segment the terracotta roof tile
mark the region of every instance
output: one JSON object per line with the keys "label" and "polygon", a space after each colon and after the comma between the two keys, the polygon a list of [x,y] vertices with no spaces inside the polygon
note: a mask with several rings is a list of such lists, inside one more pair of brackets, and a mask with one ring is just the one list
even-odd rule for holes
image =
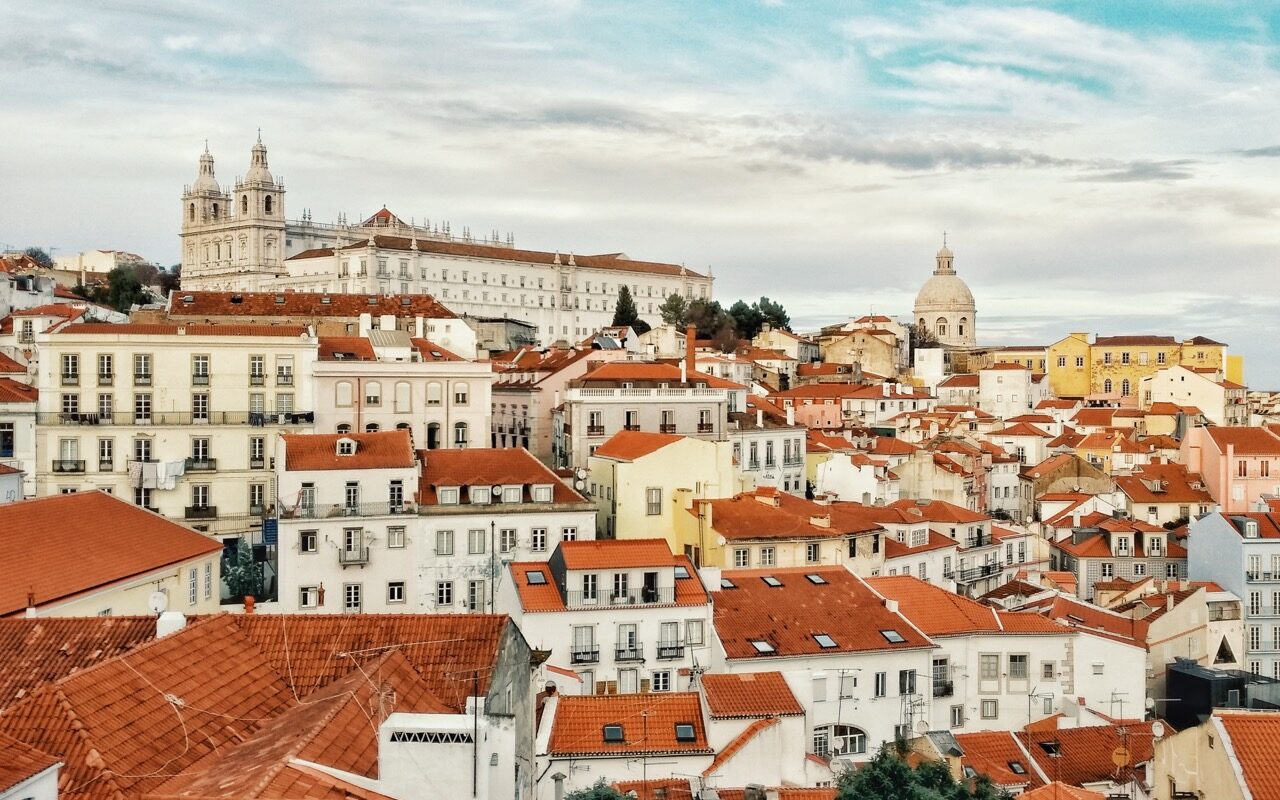
{"label": "terracotta roof tile", "polygon": [[[606,695],[560,696],[555,712],[547,752],[553,756],[579,756],[625,754],[711,754],[704,727],[699,695],[694,692]],[[622,742],[606,742],[603,731],[606,725],[621,725]],[[688,741],[677,741],[676,727],[679,723],[693,726],[693,738]]]}
{"label": "terracotta roof tile", "polygon": [[1220,452],[1226,452],[1227,446],[1232,446],[1236,455],[1280,455],[1280,437],[1263,427],[1220,427],[1214,426],[1206,429],[1207,434],[1217,446]]}
{"label": "terracotta roof tile", "polygon": [[118,324],[93,322],[69,326],[57,330],[56,335],[157,336],[177,336],[180,328],[185,329],[185,335],[192,337],[208,336],[277,337],[300,337],[307,334],[307,328],[299,325],[243,324],[188,324],[166,323],[126,323]]}
{"label": "terracotta roof tile", "polygon": [[23,374],[27,374],[27,368],[6,354],[0,352],[0,373],[13,374],[11,373]]}
{"label": "terracotta roof tile", "polygon": [[1054,438],[1052,435],[1033,425],[1025,422],[1018,422],[1001,429],[989,432],[987,435],[992,436],[1026,436],[1040,438]]}
{"label": "terracotta roof tile", "polygon": [[221,551],[221,543],[105,492],[93,491],[47,497],[0,505],[0,560],[7,564],[5,581],[0,581],[0,616],[21,612],[28,604],[28,592],[33,593],[38,606],[48,605],[103,586]]}
{"label": "terracotta roof tile", "polygon": [[419,353],[419,357],[425,362],[456,361],[463,361],[468,360],[453,352],[427,339],[411,337],[410,341],[412,346]]}
{"label": "terracotta roof tile", "polygon": [[265,317],[334,317],[357,318],[365,312],[376,316],[391,315],[398,317],[456,318],[455,314],[430,295],[391,295],[335,294],[300,292],[243,292],[177,291],[170,294],[169,316],[206,318],[224,316]]}
{"label": "terracotta roof tile", "polygon": [[[372,433],[324,434],[281,434],[286,453],[286,471],[300,471],[409,468],[416,464],[410,430],[393,430]],[[349,455],[339,455],[339,443],[344,440],[355,441],[355,451]]]}
{"label": "terracotta roof tile", "polygon": [[955,374],[948,377],[939,383],[939,387],[946,388],[979,388],[980,382],[980,376],[974,372],[969,374]]}
{"label": "terracotta roof tile", "polygon": [[1280,764],[1276,758],[1276,742],[1280,740],[1280,717],[1272,713],[1215,711],[1214,722],[1222,727],[1229,738],[1229,745],[1239,763],[1245,784],[1254,798],[1271,798],[1280,797]]}
{"label": "terracotta roof tile", "polygon": [[32,387],[9,378],[0,378],[0,403],[33,403],[38,401],[38,390]]}
{"label": "terracotta roof tile", "polygon": [[[913,628],[904,617],[887,609],[883,601],[865,581],[841,567],[794,568],[726,571],[721,575],[733,588],[723,586],[714,592],[714,624],[728,659],[754,659],[785,656],[911,649],[933,646],[932,642]],[[817,636],[830,636],[834,646],[823,647]],[[897,637],[887,637],[881,631],[896,631]],[[763,651],[752,642],[764,642],[768,647]],[[765,582],[766,577],[776,580],[778,587]],[[807,576],[816,575],[822,582],[816,583]]]}
{"label": "terracotta roof tile", "polygon": [[[678,365],[669,363],[617,361],[601,362],[601,364],[569,384],[574,387],[590,387],[597,384],[632,382],[637,384],[668,383],[673,387],[681,386],[681,370]],[[699,372],[693,372],[686,375],[686,385],[705,384],[707,388],[720,389],[745,389],[742,385],[725,379]]]}
{"label": "terracotta roof tile", "polygon": [[[1128,782],[1133,767],[1151,760],[1153,756],[1153,740],[1150,723],[1136,723],[1126,726],[1123,735],[1119,726],[1106,725],[1059,729],[1050,731],[1024,732],[1026,747],[1046,775],[1053,775],[1057,780],[1074,785],[1099,782]],[[1112,760],[1112,753],[1123,744],[1129,749],[1130,757],[1125,767],[1117,767]],[[1051,742],[1056,743],[1058,756],[1050,756],[1042,745]]]}
{"label": "terracotta roof tile", "polygon": [[593,456],[623,461],[633,461],[657,451],[686,437],[680,435],[624,430],[615,434],[595,450]]}
{"label": "terracotta roof tile", "polygon": [[622,781],[612,784],[616,789],[624,795],[634,794],[636,800],[695,800],[689,778],[673,778],[627,781]]}
{"label": "terracotta roof tile", "polygon": [[1197,473],[1188,473],[1186,467],[1180,464],[1162,464],[1146,464],[1129,476],[1117,476],[1114,483],[1134,504],[1169,503],[1199,504],[1210,505],[1214,502],[1207,490],[1201,476]]}
{"label": "terracotta roof tile", "polygon": [[558,504],[589,502],[558,478],[554,473],[523,448],[470,448],[466,449],[442,449],[418,451],[423,465],[419,481],[418,502],[423,505],[434,505],[438,504],[437,487],[460,487],[522,484],[526,487],[524,501],[531,501],[528,487],[534,485],[551,485],[553,489],[553,501]]}
{"label": "terracotta roof tile", "polygon": [[576,570],[636,568],[671,565],[675,560],[665,539],[649,539],[587,540],[562,541],[558,547],[567,569]]}
{"label": "terracotta roof tile", "polygon": [[1057,623],[1034,614],[1019,614],[999,611],[911,576],[889,576],[866,579],[872,588],[884,596],[898,601],[900,613],[928,636],[960,636],[979,633],[990,634],[1068,634],[1067,629]]}
{"label": "terracotta roof tile", "polygon": [[1149,335],[1121,335],[1117,336],[1099,336],[1095,338],[1094,346],[1106,347],[1125,346],[1175,346],[1179,343],[1171,336]]}
{"label": "terracotta roof tile", "polygon": [[[838,791],[836,787],[799,787],[785,786],[783,787],[770,787],[770,793],[777,791],[778,800],[835,800]],[[745,800],[745,788],[716,788],[717,796],[722,800]]]}
{"label": "terracotta roof tile", "polygon": [[344,337],[318,337],[318,359],[325,361],[376,361],[377,358],[371,343],[367,338],[356,336]]}
{"label": "terracotta roof tile", "polygon": [[1105,800],[1105,795],[1084,788],[1063,783],[1059,781],[1055,781],[1019,795],[1019,800]]}
{"label": "terracotta roof tile", "polygon": [[20,617],[0,619],[0,710],[28,695],[41,685],[53,682],[150,641],[156,635],[156,620],[151,617]]}
{"label": "terracotta roof tile", "polygon": [[[859,504],[839,502],[825,505],[781,492],[766,494],[759,491],[723,499],[696,501],[710,507],[712,528],[728,540],[745,540],[779,538],[836,538],[844,535],[871,532],[881,527],[872,517],[873,511]],[[695,515],[701,506],[696,505],[688,511]],[[829,518],[830,522],[815,524],[815,520]]]}
{"label": "terracotta roof tile", "polygon": [[701,678],[702,688],[711,718],[720,718],[768,717],[802,715],[804,711],[780,672],[760,672],[756,673],[724,674],[706,673]]}
{"label": "terracotta roof tile", "polygon": [[0,754],[4,754],[0,761],[0,796],[20,783],[35,777],[51,767],[59,763],[58,759],[11,737],[0,733]]}
{"label": "terracotta roof tile", "polygon": [[930,522],[959,523],[972,523],[989,521],[990,517],[944,501],[934,500],[923,502],[915,500],[906,499],[893,502],[888,507],[901,510]]}
{"label": "terracotta roof tile", "polygon": [[[986,775],[996,784],[1003,787],[1024,786],[1032,788],[1045,784],[1035,763],[1010,731],[986,731],[957,734],[955,738],[964,752],[962,763],[979,773]],[[1014,764],[1020,765],[1022,772],[1014,772]]]}

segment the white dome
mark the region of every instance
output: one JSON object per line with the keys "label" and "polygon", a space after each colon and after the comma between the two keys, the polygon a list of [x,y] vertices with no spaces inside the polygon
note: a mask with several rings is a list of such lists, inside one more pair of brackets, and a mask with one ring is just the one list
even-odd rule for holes
{"label": "white dome", "polygon": [[916,312],[927,311],[965,310],[972,311],[976,306],[974,296],[965,282],[954,274],[934,274],[926,282],[919,291],[915,301]]}
{"label": "white dome", "polygon": [[274,183],[273,179],[267,165],[267,150],[260,140],[251,148],[251,165],[244,178],[245,183]]}
{"label": "white dome", "polygon": [[200,157],[199,162],[200,165],[198,177],[192,187],[193,191],[201,191],[220,192],[221,190],[214,175],[214,161],[207,149]]}

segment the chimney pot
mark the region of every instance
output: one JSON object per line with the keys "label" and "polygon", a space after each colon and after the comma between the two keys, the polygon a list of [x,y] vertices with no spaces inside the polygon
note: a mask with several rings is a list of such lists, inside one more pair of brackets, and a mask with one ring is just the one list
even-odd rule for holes
{"label": "chimney pot", "polygon": [[[697,327],[689,324],[686,328],[686,346],[685,369],[690,376],[696,371],[696,341]],[[688,381],[688,377],[682,376],[682,380]]]}

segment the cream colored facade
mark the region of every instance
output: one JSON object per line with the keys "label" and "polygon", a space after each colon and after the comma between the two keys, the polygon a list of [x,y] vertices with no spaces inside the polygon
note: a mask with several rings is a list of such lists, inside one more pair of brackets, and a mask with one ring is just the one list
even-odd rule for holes
{"label": "cream colored facade", "polygon": [[695,544],[687,534],[688,499],[716,499],[735,496],[742,488],[732,461],[732,444],[727,441],[712,441],[685,437],[647,454],[630,459],[593,455],[588,460],[588,492],[599,508],[597,526],[601,538],[634,539],[663,538],[675,553],[686,553],[686,547]]}
{"label": "cream colored facade", "polygon": [[180,612],[185,615],[216,613],[220,611],[220,588],[221,576],[219,554],[215,552],[150,572],[139,574],[59,602],[39,605],[35,610],[35,615],[41,617],[142,616],[156,616],[149,604],[153,592],[164,592],[168,598],[167,610]]}
{"label": "cream colored facade", "polygon": [[888,331],[856,330],[845,335],[824,341],[822,345],[822,359],[824,363],[859,364],[863,371],[887,377],[897,376],[899,369],[899,349],[897,337]]}
{"label": "cream colored facade", "polygon": [[1248,423],[1249,416],[1243,388],[1231,388],[1235,385],[1223,382],[1217,374],[1199,372],[1180,365],[1160,370],[1141,380],[1141,406],[1145,409],[1150,408],[1153,403],[1165,402],[1198,408],[1210,422],[1216,425],[1244,425]]}
{"label": "cream colored facade", "polygon": [[1230,739],[1217,718],[1221,713],[1263,713],[1267,712],[1226,711],[1218,710],[1205,723],[1170,735],[1155,743],[1152,769],[1153,799],[1158,800],[1177,800],[1188,797],[1207,798],[1214,800],[1260,800],[1259,796],[1249,793],[1245,786],[1239,763],[1229,745]]}
{"label": "cream colored facade", "polygon": [[[40,358],[35,490],[38,496],[97,487],[214,535],[255,534],[276,495],[270,462],[278,432],[311,432],[313,425],[313,384],[317,340],[308,334],[242,335],[234,325],[221,329],[226,335],[202,335],[178,325],[172,333],[157,332],[157,326],[72,325],[59,332],[37,335]],[[169,480],[162,479],[160,468],[171,470]]]}
{"label": "cream colored facade", "polygon": [[957,276],[953,265],[954,255],[945,244],[936,254],[936,269],[917,294],[913,310],[913,317],[917,326],[933,335],[944,346],[971,348],[976,345],[976,305],[973,295],[963,280]]}

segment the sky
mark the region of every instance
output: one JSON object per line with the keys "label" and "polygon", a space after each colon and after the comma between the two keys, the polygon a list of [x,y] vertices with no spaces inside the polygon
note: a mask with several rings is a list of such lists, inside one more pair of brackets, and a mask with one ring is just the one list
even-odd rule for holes
{"label": "sky", "polygon": [[1008,3],[723,0],[714,3],[521,0],[458,2],[27,2],[0,0],[0,44],[8,57],[0,78],[0,248],[39,245],[69,254],[91,248],[126,248],[163,264],[177,261],[180,197],[207,139],[223,184],[244,172],[259,127],[275,176],[285,179],[287,217],[308,209],[317,222],[370,214],[385,204],[401,216],[514,235],[517,246],[577,253],[614,252],[712,270],[721,302],[767,295],[784,303],[799,329],[873,312],[908,317],[915,292],[931,272],[943,231],[978,302],[978,336],[983,344],[1048,344],[1071,332],[1211,336],[1244,356],[1250,386],[1280,389],[1280,225],[1280,3],[1187,0]]}

